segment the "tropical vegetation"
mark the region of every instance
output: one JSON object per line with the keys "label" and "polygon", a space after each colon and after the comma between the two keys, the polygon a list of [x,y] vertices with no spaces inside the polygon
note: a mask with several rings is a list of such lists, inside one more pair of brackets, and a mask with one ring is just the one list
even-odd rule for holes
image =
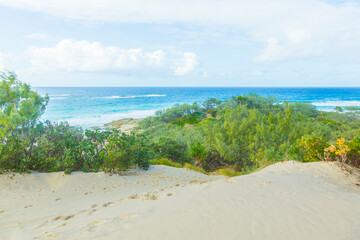
{"label": "tropical vegetation", "polygon": [[28,85],[20,81],[14,73],[7,72],[0,74],[0,170],[25,172],[32,171],[64,171],[68,173],[75,171],[97,171],[120,172],[135,167],[146,169],[152,164],[162,164],[178,167],[182,166],[205,173],[212,171],[231,176],[247,173],[275,162],[287,160],[310,161],[338,161],[360,168],[360,125],[359,112],[357,108],[336,109],[332,112],[321,112],[309,103],[299,103],[283,102],[270,97],[263,97],[253,94],[229,98],[224,101],[217,99],[209,99],[202,103],[184,104],[177,104],[170,108],[156,112],[155,116],[148,117],[141,121],[139,127],[130,134],[122,133],[116,130],[84,130],[64,122],[39,121],[49,100],[48,96],[41,96]]}

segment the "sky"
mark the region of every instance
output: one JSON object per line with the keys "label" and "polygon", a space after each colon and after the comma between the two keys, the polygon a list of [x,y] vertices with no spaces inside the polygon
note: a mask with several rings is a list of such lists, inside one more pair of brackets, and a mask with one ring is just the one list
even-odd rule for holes
{"label": "sky", "polygon": [[160,0],[0,0],[0,69],[14,71],[21,79],[35,87],[46,86],[102,86],[106,87],[149,86],[173,86],[276,87],[360,87],[360,0],[347,1],[341,0]]}

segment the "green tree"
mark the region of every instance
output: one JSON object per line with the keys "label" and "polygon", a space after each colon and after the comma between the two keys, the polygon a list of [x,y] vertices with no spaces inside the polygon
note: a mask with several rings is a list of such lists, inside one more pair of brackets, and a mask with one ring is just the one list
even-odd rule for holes
{"label": "green tree", "polygon": [[22,82],[18,79],[15,73],[11,72],[2,72],[0,75],[0,135],[3,139],[8,134],[14,131],[34,127],[40,117],[44,112],[49,99],[48,96],[43,97],[35,91],[31,90],[30,85]]}
{"label": "green tree", "polygon": [[343,109],[341,107],[337,106],[333,108],[335,109],[334,110],[338,112],[343,112]]}

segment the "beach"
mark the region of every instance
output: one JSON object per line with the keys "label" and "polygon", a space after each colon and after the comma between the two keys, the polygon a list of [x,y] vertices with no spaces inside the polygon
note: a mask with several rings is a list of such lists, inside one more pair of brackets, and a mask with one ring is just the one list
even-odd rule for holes
{"label": "beach", "polygon": [[206,175],[181,168],[173,168],[161,165],[152,166],[148,171],[133,171],[124,175],[99,173],[82,173],[76,172],[66,176],[63,172],[47,173],[15,174],[6,173],[0,176],[0,240],[21,239],[285,239],[360,239],[360,183],[357,177],[341,168],[339,164],[332,162],[303,163],[291,161],[277,163],[252,174],[232,178],[221,176]]}

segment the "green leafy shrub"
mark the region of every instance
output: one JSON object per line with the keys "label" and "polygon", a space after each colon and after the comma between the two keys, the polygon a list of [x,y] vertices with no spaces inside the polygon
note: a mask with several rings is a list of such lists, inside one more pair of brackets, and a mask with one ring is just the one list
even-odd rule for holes
{"label": "green leafy shrub", "polygon": [[355,136],[350,142],[349,145],[348,145],[350,149],[347,155],[348,160],[350,164],[356,167],[360,168],[360,138],[359,136]]}
{"label": "green leafy shrub", "polygon": [[229,167],[225,167],[225,168],[218,169],[216,172],[217,174],[222,175],[229,177],[234,177],[242,175],[242,172],[239,172],[234,169]]}
{"label": "green leafy shrub", "polygon": [[212,98],[207,100],[206,100],[202,103],[203,111],[206,112],[207,112],[214,109],[218,108],[221,104],[222,102],[218,99]]}
{"label": "green leafy shrub", "polygon": [[360,107],[358,106],[348,106],[344,108],[346,109],[344,110],[351,111],[360,111]]}
{"label": "green leafy shrub", "polygon": [[185,163],[184,168],[186,168],[186,169],[202,173],[208,175],[208,171],[207,173],[204,169],[201,168],[188,163]]}
{"label": "green leafy shrub", "polygon": [[104,147],[104,143],[109,132],[103,132],[87,131],[86,135],[81,128],[73,127],[64,122],[60,123],[52,123],[47,121],[44,123],[39,123],[33,128],[21,132],[15,131],[8,135],[5,142],[1,147],[0,168],[5,169],[19,171],[37,170],[38,171],[65,171],[69,172],[74,171],[90,171],[99,170],[102,165],[102,160],[100,156],[100,152]]}
{"label": "green leafy shrub", "polygon": [[190,160],[189,156],[187,154],[188,149],[187,148],[186,144],[177,141],[169,138],[163,137],[156,141],[151,144],[151,148],[154,152],[155,158],[166,158],[176,162],[181,163],[189,162]]}
{"label": "green leafy shrub", "polygon": [[307,135],[309,134],[302,136],[298,143],[303,149],[302,153],[304,157],[304,161],[316,161],[323,160],[324,153],[324,149],[329,145],[320,137],[318,137],[314,135]]}
{"label": "green leafy shrub", "polygon": [[193,125],[199,123],[205,116],[205,114],[201,112],[196,112],[191,114],[190,114],[180,118],[170,121],[169,124],[181,126],[185,126],[187,124]]}
{"label": "green leafy shrub", "polygon": [[177,163],[165,158],[162,158],[158,159],[152,159],[150,160],[150,164],[155,165],[164,165],[177,168],[182,168],[183,166],[179,163]]}
{"label": "green leafy shrub", "polygon": [[124,171],[134,166],[137,166],[143,169],[149,169],[149,161],[151,157],[150,153],[150,149],[147,143],[146,135],[138,134],[139,135],[132,134],[128,135],[117,131],[114,131],[107,140],[108,142],[105,146],[105,148],[101,155],[104,159],[104,167],[106,170],[111,172]]}
{"label": "green leafy shrub", "polygon": [[189,154],[195,161],[195,165],[201,166],[205,166],[206,165],[206,161],[208,158],[209,154],[206,149],[205,146],[198,141],[195,141],[189,148]]}

